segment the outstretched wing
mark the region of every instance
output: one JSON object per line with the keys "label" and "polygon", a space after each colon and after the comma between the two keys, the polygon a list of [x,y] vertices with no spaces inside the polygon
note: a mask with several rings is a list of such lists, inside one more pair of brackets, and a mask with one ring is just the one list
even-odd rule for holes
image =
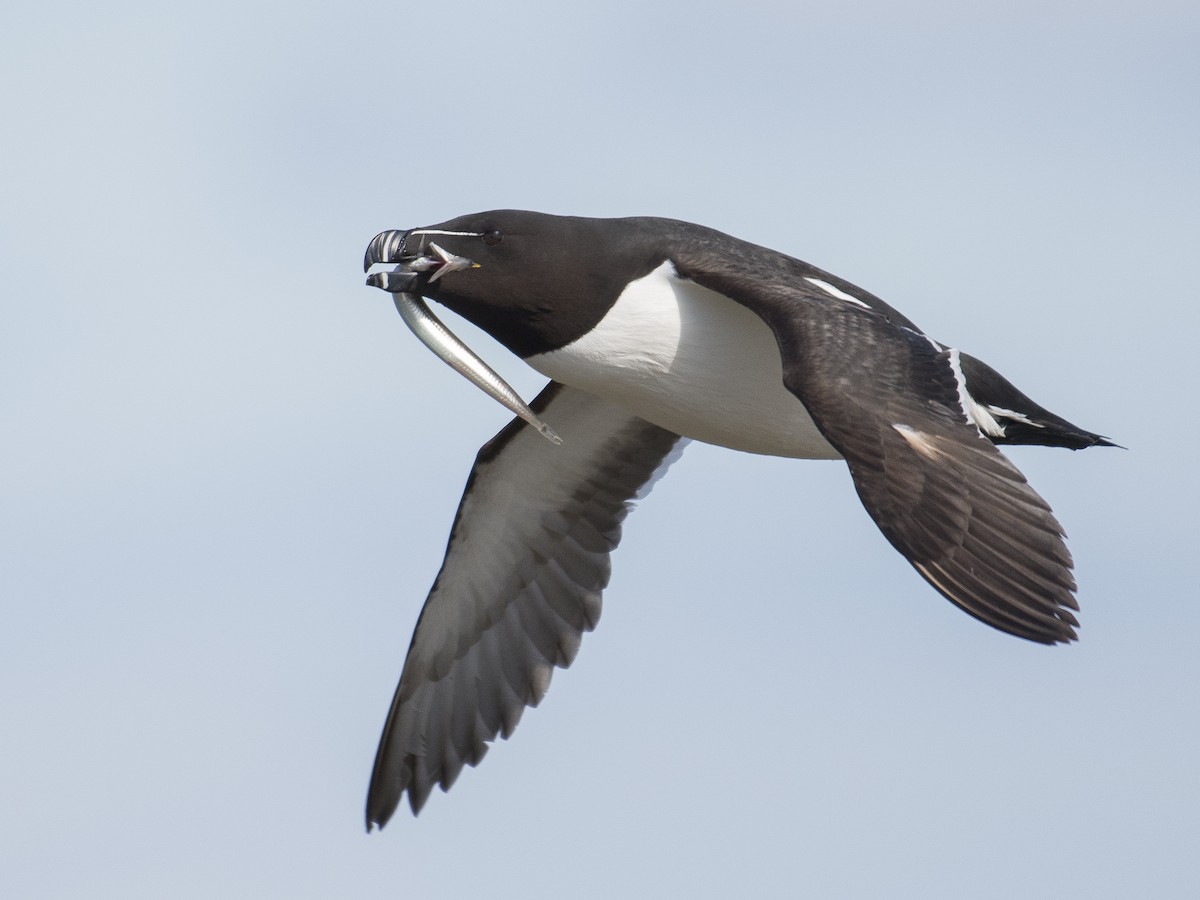
{"label": "outstretched wing", "polygon": [[521,420],[516,419],[480,450],[456,515],[443,565],[421,612],[378,749],[367,801],[367,827],[386,824],[406,792],[414,814],[421,809],[435,784],[447,790],[465,765],[477,765],[498,733],[508,739],[526,706],[536,706],[547,689],[553,668],[569,666],[579,649],[582,633],[595,628],[610,570],[610,554],[620,539],[620,524],[631,508],[630,499],[645,492],[686,443],[681,438],[588,393],[552,382],[530,406],[552,425],[564,441],[556,447]]}
{"label": "outstretched wing", "polygon": [[861,500],[885,536],[938,591],[968,613],[1005,632],[1045,644],[1073,640],[1077,606],[1071,560],[1061,527],[1045,501],[1030,487],[1021,473],[982,435],[969,415],[972,402],[956,354],[926,337],[874,297],[818,270],[775,271],[758,281],[743,268],[733,275],[691,268],[681,273],[750,307],[772,327],[782,354],[785,385],[802,401],[827,440],[845,457]]}

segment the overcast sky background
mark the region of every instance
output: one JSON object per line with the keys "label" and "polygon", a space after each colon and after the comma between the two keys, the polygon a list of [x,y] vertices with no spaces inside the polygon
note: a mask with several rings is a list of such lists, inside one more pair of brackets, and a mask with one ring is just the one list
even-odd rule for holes
{"label": "overcast sky background", "polygon": [[[1197,286],[1200,281],[1200,7],[1181,3],[526,3],[27,3],[0,14],[0,845],[2,893],[20,898],[617,896],[918,898],[1197,897],[1200,587],[1196,515]],[[363,834],[364,791],[384,715],[475,451],[509,415],[438,361],[405,330],[387,297],[362,285],[361,254],[373,234],[505,205],[581,215],[667,215],[696,221],[810,260],[882,296],[938,338],[987,360],[1047,407],[1130,448],[1076,453],[1023,447],[1010,454],[1063,520],[1076,558],[1083,626],[1079,645],[1046,649],[991,631],[943,602],[886,543],[860,508],[844,465],[761,459],[695,444],[627,522],[600,628],[515,734],[415,820],[402,811],[382,834]],[[542,380],[468,326],[458,331],[530,398]]]}

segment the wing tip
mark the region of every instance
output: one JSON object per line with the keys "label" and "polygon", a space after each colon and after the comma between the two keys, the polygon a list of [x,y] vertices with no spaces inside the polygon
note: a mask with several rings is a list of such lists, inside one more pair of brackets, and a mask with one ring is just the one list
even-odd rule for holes
{"label": "wing tip", "polygon": [[377,829],[381,832],[395,813],[395,805],[387,804],[391,807],[379,808],[373,796],[368,801],[368,807],[365,818],[366,833],[370,834]]}
{"label": "wing tip", "polygon": [[1016,622],[990,610],[982,614],[963,605],[952,598],[948,598],[971,616],[1003,633],[1032,642],[1049,646],[1060,645],[1068,645],[1079,641],[1078,622],[1064,609],[1058,609],[1043,618],[1031,618]]}
{"label": "wing tip", "polygon": [[1043,630],[1035,631],[1021,631],[992,625],[1000,630],[1017,637],[1049,646],[1068,645],[1079,641],[1079,636],[1076,630],[1077,625],[1073,626],[1064,622],[1059,630],[1047,633]]}
{"label": "wing tip", "polygon": [[[1001,585],[987,585],[941,566],[925,564],[909,559],[910,563],[919,574],[945,598],[972,617],[1004,633],[1033,642],[1049,645],[1077,642],[1079,622],[1074,613],[1080,608],[1072,591],[1061,587],[1036,603],[1026,590],[1011,594],[1004,591]],[[965,573],[975,574],[968,568]]]}

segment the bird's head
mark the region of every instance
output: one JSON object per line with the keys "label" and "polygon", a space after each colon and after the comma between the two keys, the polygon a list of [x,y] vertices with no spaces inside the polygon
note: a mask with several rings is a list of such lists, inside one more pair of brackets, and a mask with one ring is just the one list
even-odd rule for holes
{"label": "bird's head", "polygon": [[607,220],[559,216],[515,210],[500,210],[468,215],[427,227],[382,232],[369,243],[364,262],[368,284],[389,292],[417,294],[433,299],[480,327],[522,357],[564,344],[596,323],[632,277],[651,271],[663,259],[644,237],[644,219],[629,219],[627,228],[602,227]]}

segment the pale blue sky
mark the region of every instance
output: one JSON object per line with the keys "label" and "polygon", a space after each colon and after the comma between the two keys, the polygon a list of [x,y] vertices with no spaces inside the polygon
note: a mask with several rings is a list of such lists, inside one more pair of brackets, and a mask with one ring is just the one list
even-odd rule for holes
{"label": "pale blue sky", "polygon": [[[11,897],[691,896],[887,898],[1196,897],[1200,779],[1195,368],[1200,248],[1200,13],[1194,3],[1044,4],[549,3],[133,4],[44,4],[0,15],[0,429],[0,880]],[[361,274],[362,251],[373,234],[501,205],[583,215],[663,214],[700,222],[805,258],[882,296],[937,337],[985,359],[1050,408],[1131,448],[1080,453],[1024,448],[1010,454],[1059,513],[1077,563],[1083,626],[1079,645],[1046,649],[995,633],[944,603],[885,543],[858,504],[843,465],[756,458],[694,445],[628,521],[600,627],[518,731],[414,821],[403,812],[380,836],[363,834],[363,798],[379,730],[474,452],[508,415],[426,352]],[[459,332],[530,397],[541,379],[465,325]]]}

